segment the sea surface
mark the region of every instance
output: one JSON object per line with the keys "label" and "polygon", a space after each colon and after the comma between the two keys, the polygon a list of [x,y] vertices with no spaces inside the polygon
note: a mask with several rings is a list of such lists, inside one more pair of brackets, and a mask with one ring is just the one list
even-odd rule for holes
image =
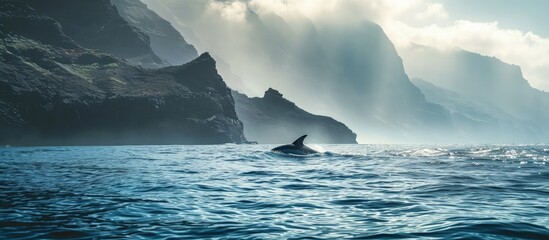
{"label": "sea surface", "polygon": [[549,239],[549,145],[506,146],[338,145],[312,145],[323,153],[302,157],[273,153],[269,151],[274,145],[217,145],[213,146],[118,146],[94,147],[0,147],[0,239],[69,238],[94,239],[98,238],[251,239],[340,239],[345,238],[368,239]]}

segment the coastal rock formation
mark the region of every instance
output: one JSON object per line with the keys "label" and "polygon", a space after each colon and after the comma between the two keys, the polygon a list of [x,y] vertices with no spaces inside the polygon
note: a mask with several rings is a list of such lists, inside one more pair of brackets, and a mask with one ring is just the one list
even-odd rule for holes
{"label": "coastal rock formation", "polygon": [[243,94],[233,91],[238,118],[244,123],[244,133],[248,139],[262,143],[284,143],[297,136],[309,134],[308,143],[324,143],[337,144],[356,143],[356,134],[351,131],[348,127],[330,117],[315,115],[305,111],[297,106],[292,102],[286,99],[276,90],[269,88],[265,93],[263,98],[254,97],[250,98]]}
{"label": "coastal rock formation", "polygon": [[55,20],[62,26],[63,32],[77,43],[83,47],[91,49],[97,49],[103,52],[112,53],[118,57],[123,58],[135,65],[139,65],[149,68],[155,68],[167,65],[151,49],[149,36],[130,24],[120,16],[115,6],[108,0],[50,0],[46,1],[40,0],[24,0],[28,5]]}
{"label": "coastal rock formation", "polygon": [[[79,30],[67,35],[65,26],[46,14],[27,5],[26,1],[4,0],[0,6],[0,144],[23,145],[77,145],[100,144],[195,144],[240,143],[246,141],[241,123],[237,117],[231,92],[217,72],[214,61],[207,52],[185,65],[158,69],[146,69],[134,66],[113,55],[83,47],[83,43],[70,37],[75,34],[94,34]],[[140,42],[140,35],[133,35],[139,39],[129,39],[130,42]]]}
{"label": "coastal rock formation", "polygon": [[189,62],[198,56],[197,51],[192,45],[187,42],[184,38],[170,23],[148,8],[145,4],[138,0],[110,0],[116,7],[121,16],[130,24],[149,36],[150,40],[150,45],[155,54],[170,65],[180,65]]}

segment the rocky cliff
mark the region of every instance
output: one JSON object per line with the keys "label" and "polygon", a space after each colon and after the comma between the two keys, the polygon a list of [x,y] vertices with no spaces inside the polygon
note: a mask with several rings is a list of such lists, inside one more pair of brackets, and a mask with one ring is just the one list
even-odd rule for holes
{"label": "rocky cliff", "polygon": [[[77,41],[64,31],[66,27],[44,12],[31,7],[26,3],[31,1],[3,0],[0,8],[0,144],[25,145],[76,145],[99,144],[194,144],[239,143],[245,141],[242,124],[237,117],[231,92],[217,73],[214,61],[209,54],[203,54],[186,65],[151,70],[133,66],[115,56],[83,47],[82,41]],[[80,38],[93,33],[82,30],[78,32]],[[87,19],[89,26],[97,26],[93,19]],[[137,36],[129,42],[139,42],[141,38]],[[85,5],[91,1],[65,1],[70,2],[81,2]],[[90,8],[80,14],[87,15]],[[81,8],[68,8],[74,11]],[[73,11],[73,16],[80,15]]]}
{"label": "rocky cliff", "polygon": [[50,0],[46,1],[40,0],[24,0],[28,5],[50,17],[61,24],[64,33],[80,45],[86,48],[97,49],[108,53],[112,53],[118,57],[126,59],[133,64],[151,68],[161,67],[167,65],[151,49],[149,36],[130,24],[121,17],[116,7],[108,0]]}
{"label": "rocky cliff", "polygon": [[237,114],[244,124],[244,131],[247,138],[260,143],[286,143],[296,136],[300,136],[305,134],[309,135],[308,141],[312,143],[324,143],[337,144],[356,143],[356,134],[351,131],[347,126],[329,117],[316,115],[309,113],[298,107],[292,102],[284,98],[282,94],[271,88],[265,92],[263,98],[250,98],[243,94],[233,91]]}
{"label": "rocky cliff", "polygon": [[197,50],[185,40],[183,36],[167,21],[162,18],[152,10],[148,9],[145,4],[138,0],[111,0],[113,4],[117,7],[119,13],[127,22],[149,36],[151,48],[158,56],[171,65],[180,65],[188,62],[197,57]]}

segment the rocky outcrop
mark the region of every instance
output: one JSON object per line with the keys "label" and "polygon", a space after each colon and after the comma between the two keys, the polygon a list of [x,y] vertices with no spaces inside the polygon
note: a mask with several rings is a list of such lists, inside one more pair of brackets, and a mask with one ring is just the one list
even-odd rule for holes
{"label": "rocky outcrop", "polygon": [[0,31],[6,34],[15,34],[38,40],[46,44],[54,45],[67,48],[75,48],[79,46],[71,39],[62,32],[61,25],[51,18],[31,8],[23,1],[2,1],[0,16],[2,20],[0,23]]}
{"label": "rocky outcrop", "polygon": [[197,50],[185,40],[183,36],[167,21],[162,18],[152,10],[148,9],[147,5],[138,0],[110,0],[117,8],[121,16],[130,24],[149,36],[152,50],[161,58],[170,65],[180,65],[188,62],[197,57]]}
{"label": "rocky outcrop", "polygon": [[[82,47],[67,34],[62,31],[66,27],[46,15],[29,7],[21,1],[5,0],[0,7],[0,144],[23,145],[77,145],[100,144],[195,144],[240,143],[245,141],[242,124],[237,117],[231,92],[217,73],[214,60],[206,52],[186,65],[156,69],[145,69],[131,65],[115,56]],[[48,34],[37,34],[27,29],[21,30],[22,23],[29,27],[39,26]]]}
{"label": "rocky outcrop", "polygon": [[24,0],[28,5],[50,17],[59,23],[62,27],[64,33],[85,48],[97,49],[103,52],[112,53],[118,57],[123,58],[136,65],[152,68],[165,66],[165,64],[151,49],[149,36],[128,23],[119,15],[118,11],[109,0],[50,0],[46,1],[40,0]]}
{"label": "rocky outcrop", "polygon": [[269,88],[265,93],[263,98],[248,98],[246,95],[233,91],[237,114],[244,124],[244,131],[247,138],[262,143],[286,143],[294,138],[305,134],[309,135],[308,141],[312,143],[328,143],[335,144],[356,143],[356,134],[354,133],[342,123],[335,120],[329,117],[316,115],[307,112],[298,107],[292,102],[286,99],[276,90]]}

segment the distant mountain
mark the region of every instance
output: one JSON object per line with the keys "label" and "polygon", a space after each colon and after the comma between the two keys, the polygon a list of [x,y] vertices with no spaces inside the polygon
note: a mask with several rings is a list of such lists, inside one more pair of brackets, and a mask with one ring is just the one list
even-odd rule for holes
{"label": "distant mountain", "polygon": [[[491,137],[502,140],[501,135],[507,135],[506,142],[513,142],[519,139],[523,142],[544,142],[549,136],[549,111],[549,94],[531,87],[528,82],[523,76],[521,70],[518,66],[507,64],[494,57],[488,57],[462,50],[442,52],[431,48],[420,46],[416,46],[399,51],[405,60],[406,69],[409,74],[456,93],[469,102],[481,107],[480,111],[507,123],[505,126],[513,126],[508,128],[501,128],[499,132]],[[450,107],[440,99],[432,99],[432,101]],[[425,94],[433,96],[433,91],[426,91],[424,87],[420,87]]]}
{"label": "distant mountain", "polygon": [[305,134],[309,135],[308,141],[312,143],[326,143],[335,144],[356,143],[356,134],[343,124],[329,117],[316,115],[309,113],[305,111],[286,99],[276,90],[269,88],[265,93],[263,98],[254,97],[250,98],[243,94],[233,91],[233,96],[235,100],[236,111],[239,118],[244,124],[244,133],[248,139],[262,143],[285,143],[293,141],[293,139]]}
{"label": "distant mountain", "polygon": [[[110,48],[116,45],[111,42],[104,45],[109,33],[113,34],[109,41],[127,41],[128,46],[135,45],[136,49],[120,49],[119,55],[150,53],[146,46],[146,37],[132,28],[120,16],[116,17],[112,5],[103,1],[31,1],[3,0],[0,6],[0,144],[25,145],[76,145],[99,144],[195,144],[240,143],[245,141],[242,124],[237,117],[231,92],[216,71],[215,62],[209,54],[203,54],[185,65],[151,70],[133,66],[113,55],[82,47],[91,44],[96,44],[105,51],[118,51]],[[54,5],[67,2],[67,7],[54,10],[48,4]],[[51,14],[64,21],[58,22],[47,14]],[[70,18],[78,18],[77,22],[69,22]]]}
{"label": "distant mountain", "polygon": [[453,137],[453,143],[526,143],[531,142],[535,139],[540,140],[539,129],[528,122],[514,117],[503,110],[491,104],[472,100],[453,91],[439,87],[431,83],[415,77],[412,81],[425,95],[427,100],[441,105],[449,110],[451,116],[455,134]]}
{"label": "distant mountain", "polygon": [[126,59],[132,64],[139,65],[150,68],[162,67],[166,64],[151,49],[149,36],[127,22],[121,17],[116,9],[109,0],[49,0],[45,1],[41,0],[24,0],[28,5],[50,17],[61,24],[64,33],[71,38],[77,43],[83,47],[91,49],[97,49],[109,53],[113,53],[118,57]]}
{"label": "distant mountain", "polygon": [[121,16],[130,24],[149,36],[152,49],[157,55],[171,65],[180,65],[188,62],[194,59],[198,56],[197,51],[191,44],[187,43],[185,39],[170,23],[148,8],[145,4],[138,0],[111,0],[118,10]]}
{"label": "distant mountain", "polygon": [[232,72],[243,80],[251,91],[245,93],[252,95],[260,89],[271,87],[278,89],[289,99],[307,111],[335,117],[357,132],[359,140],[363,142],[436,142],[449,136],[451,124],[449,113],[441,106],[427,101],[419,89],[410,82],[395,48],[380,26],[370,21],[353,21],[346,24],[315,22],[298,13],[287,18],[270,11],[254,11],[253,7],[247,8],[236,21],[214,11],[209,5],[210,1],[181,1],[173,0],[157,1],[145,0],[151,9],[159,9],[159,14],[163,14],[172,21],[182,23],[196,35],[202,48],[223,59],[230,64]]}
{"label": "distant mountain", "polygon": [[231,89],[242,92],[246,91],[250,91],[249,90],[244,83],[244,81],[237,75],[233,72],[231,67],[229,63],[227,62],[222,58],[214,55],[215,56],[211,56],[216,60],[217,65],[216,65],[218,70],[220,74],[223,78],[224,80]]}

